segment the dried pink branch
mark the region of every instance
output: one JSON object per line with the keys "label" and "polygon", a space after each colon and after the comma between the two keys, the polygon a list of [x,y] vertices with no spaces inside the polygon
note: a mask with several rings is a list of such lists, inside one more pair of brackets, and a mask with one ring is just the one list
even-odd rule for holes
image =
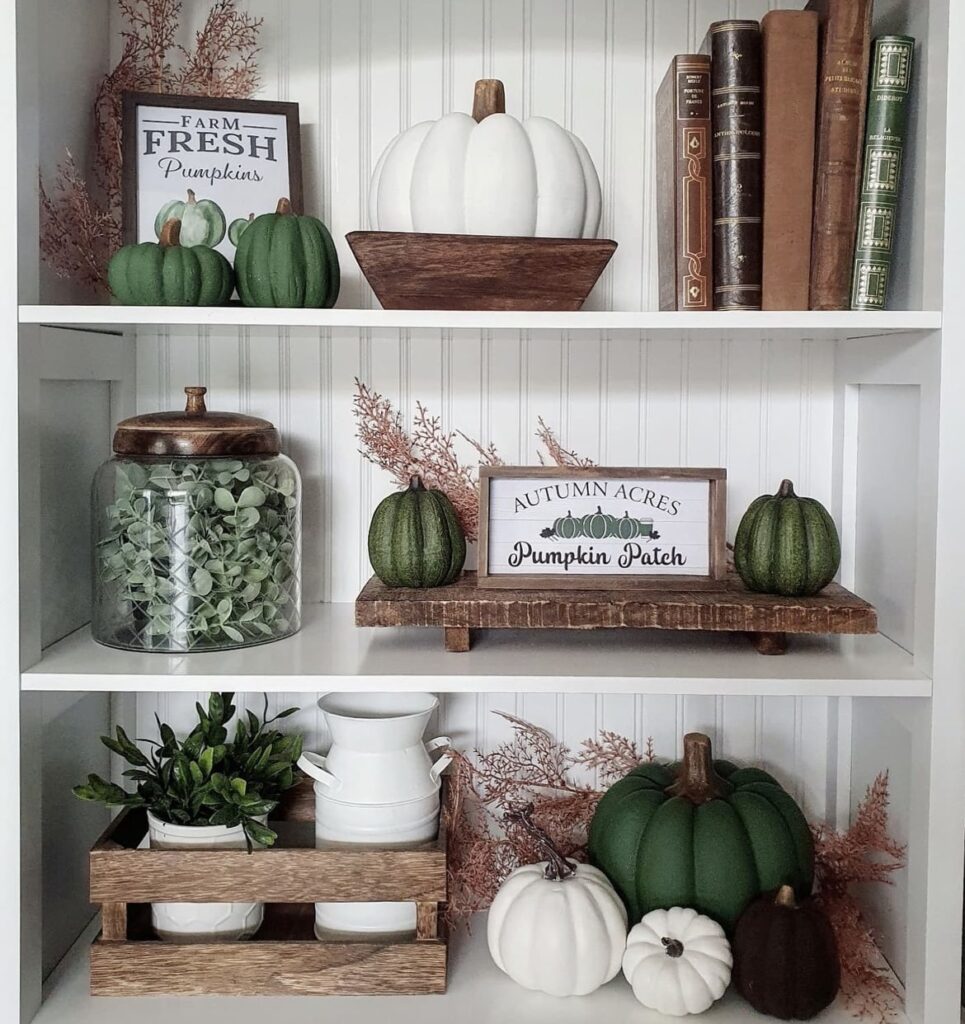
{"label": "dried pink branch", "polygon": [[[545,422],[542,417],[539,417],[536,434],[546,449],[548,456],[552,463],[560,467],[585,468],[595,466],[594,462],[590,459],[579,456],[576,452],[564,448],[557,438],[554,432]],[[540,453],[539,458],[541,465],[547,465],[544,457]]]}

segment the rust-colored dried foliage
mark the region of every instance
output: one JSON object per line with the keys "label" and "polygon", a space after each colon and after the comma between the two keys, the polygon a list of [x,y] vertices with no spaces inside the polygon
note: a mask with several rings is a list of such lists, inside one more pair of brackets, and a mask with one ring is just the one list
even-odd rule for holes
{"label": "rust-colored dried foliage", "polygon": [[[396,411],[391,401],[356,378],[353,408],[363,458],[389,473],[398,486],[406,487],[413,475],[419,475],[427,487],[443,491],[452,503],[468,540],[478,539],[478,465],[502,465],[503,461],[494,445],[485,445],[461,431],[444,431],[439,416],[431,416],[426,406],[417,401],[412,430],[407,432],[400,412]],[[541,417],[537,435],[545,446],[550,460],[560,466],[591,466],[592,462],[564,449]],[[467,465],[461,461],[457,448],[460,439],[475,454],[475,462]],[[546,463],[540,454],[540,464]]]}
{"label": "rust-colored dried foliage", "polygon": [[258,87],[259,75],[255,60],[262,21],[238,9],[237,0],[216,0],[189,47],[176,42],[182,15],[181,0],[118,0],[118,7],[126,25],[122,32],[122,54],[116,66],[99,84],[93,107],[94,145],[91,182],[87,182],[73,155],[68,152],[49,187],[40,179],[40,251],[46,263],[59,275],[98,290],[106,289],[107,262],[121,244],[122,136],[122,93],[128,91],[238,98],[250,97]]}
{"label": "rust-colored dried foliage", "polygon": [[[509,714],[495,712],[511,726],[512,736],[488,753],[474,752],[472,756],[456,755],[444,813],[448,834],[450,886],[447,913],[452,926],[467,925],[472,914],[487,909],[507,876],[519,866],[543,859],[528,833],[504,823],[504,814],[532,802],[535,821],[571,860],[585,861],[589,822],[606,787],[644,761],[656,760],[652,738],[641,752],[629,738],[605,729],[572,751],[544,729]],[[852,890],[856,884],[889,883],[894,872],[905,865],[905,849],[888,835],[888,780],[886,772],[875,780],[855,814],[851,827],[842,834],[826,826],[814,826],[817,894],[835,930],[841,962],[843,994],[856,1015],[888,1022],[900,1007],[901,996],[892,983]],[[600,789],[587,779],[599,779]]]}

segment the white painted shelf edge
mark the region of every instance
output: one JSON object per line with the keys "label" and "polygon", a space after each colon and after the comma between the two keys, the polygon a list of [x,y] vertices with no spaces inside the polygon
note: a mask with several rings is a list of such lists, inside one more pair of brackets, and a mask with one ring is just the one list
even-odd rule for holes
{"label": "white painted shelf edge", "polygon": [[940,311],[828,312],[803,311],[734,313],[581,311],[577,312],[465,311],[354,309],[266,309],[237,306],[215,307],[141,307],[106,305],[20,305],[19,323],[123,328],[132,325],[230,327],[310,327],[321,328],[526,330],[661,331],[790,331],[805,335],[816,333],[852,337],[934,330],[943,326]]}
{"label": "white painted shelf edge", "polygon": [[473,650],[463,655],[444,651],[442,629],[356,628],[353,604],[320,604],[304,608],[302,632],[290,639],[243,650],[185,655],[120,651],[95,644],[86,626],[46,649],[40,662],[21,675],[22,689],[30,691],[201,691],[227,688],[251,692],[319,692],[335,688],[406,691],[429,688],[442,692],[548,692],[735,695],[926,697],[931,695],[931,680],[915,668],[913,656],[883,635],[851,637],[792,637],[788,654],[771,658],[757,654],[743,636],[686,632],[625,630],[573,631],[518,630],[476,631]]}
{"label": "white painted shelf edge", "polygon": [[[33,1024],[124,1024],[135,1019],[141,1024],[164,1024],[175,1019],[181,1024],[209,1024],[213,1020],[229,1020],[234,1024],[261,1024],[276,1014],[288,1024],[312,1024],[336,1016],[342,1024],[369,1024],[390,1019],[394,1024],[448,1024],[455,1019],[465,1024],[503,1024],[506,1020],[527,1024],[584,1024],[589,1019],[667,1024],[673,1019],[642,1008],[621,975],[591,996],[559,999],[521,989],[494,966],[488,952],[484,916],[475,919],[470,936],[461,931],[452,938],[447,996],[307,997],[270,998],[211,997],[93,998],[88,992],[88,949],[94,929],[83,934],[45,985],[45,1001]],[[708,1024],[742,1024],[775,1020],[756,1013],[733,989],[699,1019]],[[855,1017],[840,1000],[818,1017],[819,1024],[854,1024]],[[904,1013],[895,1013],[895,1024],[905,1024]]]}

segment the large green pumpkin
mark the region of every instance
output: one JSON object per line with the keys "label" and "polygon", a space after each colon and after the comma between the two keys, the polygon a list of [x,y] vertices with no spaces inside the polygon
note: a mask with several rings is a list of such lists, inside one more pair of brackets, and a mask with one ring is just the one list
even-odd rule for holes
{"label": "large green pumpkin", "polygon": [[160,239],[162,229],[169,220],[175,219],[181,222],[181,245],[187,247],[201,245],[216,247],[224,238],[226,230],[226,217],[220,206],[212,200],[204,199],[198,200],[194,191],[188,188],[186,200],[172,200],[162,206],[155,219],[155,234]]}
{"label": "large green pumpkin", "polygon": [[735,540],[734,552],[735,568],[748,588],[755,591],[790,596],[805,596],[817,593],[833,580],[840,563],[840,543],[835,525],[829,513],[816,499],[796,496],[791,481],[784,479],[776,495],[762,495],[751,504],[741,520]]}
{"label": "large green pumpkin", "polygon": [[744,908],[760,894],[790,884],[801,898],[810,894],[813,880],[813,843],[810,829],[795,801],[768,773],[754,768],[739,769],[728,762],[712,760],[710,738],[695,732],[684,737],[684,759],[679,765],[642,764],[605,792],[590,826],[589,849],[591,861],[605,872],[622,897],[634,923],[653,910],[683,905],[715,919],[730,933]]}
{"label": "large green pumpkin", "polygon": [[426,489],[419,477],[415,475],[406,490],[390,495],[379,504],[372,518],[368,539],[369,558],[374,571],[382,582],[392,587],[427,588],[447,585],[455,581],[462,571],[466,554],[466,541],[452,504],[442,491]]}
{"label": "large green pumpkin", "polygon": [[584,516],[581,521],[583,535],[591,539],[604,539],[609,535],[616,521],[612,515],[604,513],[599,505],[596,512]]}
{"label": "large green pumpkin", "polygon": [[331,236],[323,223],[314,217],[294,215],[287,197],[279,200],[276,213],[260,215],[241,232],[235,258],[235,268],[239,296],[244,306],[282,308],[328,308],[333,306],[339,294],[340,278],[338,258]]}
{"label": "large green pumpkin", "polygon": [[111,292],[119,302],[125,305],[204,306],[220,305],[227,302],[233,290],[234,280],[230,264],[219,252],[205,246],[184,247],[179,244],[180,222],[172,218],[163,226],[159,243],[146,242],[123,247],[112,257],[108,269],[108,279]]}

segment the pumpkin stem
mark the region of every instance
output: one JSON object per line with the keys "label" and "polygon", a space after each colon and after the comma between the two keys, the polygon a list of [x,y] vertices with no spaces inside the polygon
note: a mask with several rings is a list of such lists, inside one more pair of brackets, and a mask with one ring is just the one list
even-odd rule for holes
{"label": "pumpkin stem", "polygon": [[159,238],[159,245],[163,247],[175,247],[179,245],[181,226],[181,221],[176,218],[169,218],[163,225]]}
{"label": "pumpkin stem", "polygon": [[776,496],[780,498],[796,497],[792,482],[788,479],[783,479]]}
{"label": "pumpkin stem", "polygon": [[730,794],[731,787],[716,771],[713,766],[711,739],[703,733],[687,733],[684,738],[684,754],[676,780],[666,791],[669,797],[679,796],[688,799],[696,806]]}
{"label": "pumpkin stem", "polygon": [[187,399],[185,411],[187,415],[194,416],[204,415],[207,411],[204,399],[207,389],[201,386],[190,386],[184,388]]}
{"label": "pumpkin stem", "polygon": [[497,113],[506,113],[504,83],[495,79],[484,79],[476,81],[474,97],[472,116],[476,122],[480,122],[490,115]]}
{"label": "pumpkin stem", "polygon": [[794,890],[792,886],[788,885],[782,885],[776,894],[774,901],[776,906],[784,907],[790,909],[796,909],[797,907]]}
{"label": "pumpkin stem", "polygon": [[504,815],[504,822],[516,825],[532,837],[541,850],[547,861],[545,876],[548,880],[561,881],[576,875],[577,865],[566,858],[546,832],[537,825],[533,819],[534,805],[532,803]]}
{"label": "pumpkin stem", "polygon": [[662,937],[661,942],[665,948],[665,952],[668,957],[674,958],[678,958],[682,956],[684,951],[684,946],[679,940],[667,937]]}
{"label": "pumpkin stem", "polygon": [[275,212],[278,215],[289,215],[293,212],[291,203],[289,198],[283,197],[279,199]]}
{"label": "pumpkin stem", "polygon": [[420,491],[425,489],[421,476],[417,474],[415,474],[410,477],[408,488],[410,490]]}
{"label": "pumpkin stem", "polygon": [[187,201],[189,205],[196,205],[197,200],[196,197],[196,193],[190,187],[187,191]]}

